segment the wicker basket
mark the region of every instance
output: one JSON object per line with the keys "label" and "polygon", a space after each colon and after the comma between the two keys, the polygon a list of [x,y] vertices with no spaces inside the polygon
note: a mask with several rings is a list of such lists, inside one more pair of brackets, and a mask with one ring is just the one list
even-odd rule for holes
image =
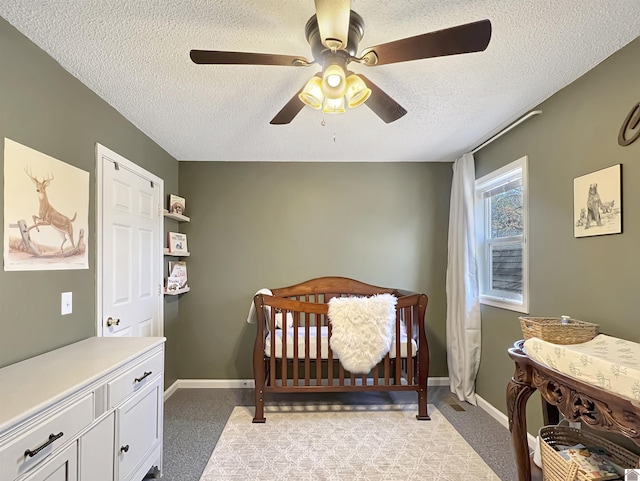
{"label": "wicker basket", "polygon": [[623,468],[631,469],[637,467],[640,459],[638,455],[606,439],[584,430],[576,429],[561,425],[541,427],[539,433],[542,468],[545,481],[590,481],[594,479],[577,470],[577,464],[564,459],[553,447],[557,445],[574,445],[580,443],[586,446],[594,446],[601,447],[607,450],[612,461]]}
{"label": "wicker basket", "polygon": [[556,344],[576,344],[586,342],[594,338],[599,333],[599,325],[569,318],[567,324],[562,324],[561,318],[553,317],[519,317],[522,332],[525,340],[534,337]]}

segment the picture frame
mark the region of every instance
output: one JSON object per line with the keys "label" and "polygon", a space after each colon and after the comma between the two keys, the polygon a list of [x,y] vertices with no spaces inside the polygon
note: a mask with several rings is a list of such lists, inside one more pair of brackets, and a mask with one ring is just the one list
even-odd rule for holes
{"label": "picture frame", "polygon": [[187,238],[186,234],[175,232],[168,232],[168,247],[169,253],[174,254],[188,254],[187,242]]}
{"label": "picture frame", "polygon": [[172,214],[184,215],[185,208],[186,206],[186,202],[185,198],[179,196],[174,194],[170,194],[169,201],[169,207],[168,212]]}
{"label": "picture frame", "polygon": [[618,164],[574,178],[574,203],[573,207],[574,213],[574,237],[577,238],[622,233],[622,193],[621,189],[622,171],[622,164]]}

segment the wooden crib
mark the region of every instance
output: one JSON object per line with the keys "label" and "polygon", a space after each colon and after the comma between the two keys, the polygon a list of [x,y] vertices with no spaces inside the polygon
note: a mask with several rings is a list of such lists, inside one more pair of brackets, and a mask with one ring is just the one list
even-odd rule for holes
{"label": "wooden crib", "polygon": [[[343,277],[321,277],[288,287],[271,289],[273,295],[257,294],[254,298],[257,320],[257,333],[254,346],[253,361],[255,384],[255,414],[253,422],[264,423],[264,397],[266,393],[376,391],[416,391],[418,395],[418,420],[430,420],[427,411],[427,384],[429,364],[429,353],[425,329],[425,315],[428,299],[426,295],[389,288],[377,287]],[[328,301],[334,297],[359,296],[371,296],[378,294],[390,294],[397,297],[395,329],[395,337],[392,348],[368,374],[353,374],[345,370],[330,347],[332,327],[328,320]],[[286,325],[288,319],[290,328],[277,328],[277,321]]]}

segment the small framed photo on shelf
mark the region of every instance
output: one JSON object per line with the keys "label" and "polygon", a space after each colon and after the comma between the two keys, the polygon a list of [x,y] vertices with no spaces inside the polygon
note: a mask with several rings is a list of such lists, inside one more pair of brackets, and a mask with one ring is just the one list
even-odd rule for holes
{"label": "small framed photo on shelf", "polygon": [[168,245],[169,253],[174,254],[188,254],[187,242],[187,238],[186,234],[175,232],[168,232]]}
{"label": "small framed photo on shelf", "polygon": [[574,179],[574,237],[583,237],[622,233],[621,163],[610,167],[578,177]]}
{"label": "small framed photo on shelf", "polygon": [[172,214],[184,215],[186,205],[185,198],[181,197],[174,194],[170,194],[168,212]]}

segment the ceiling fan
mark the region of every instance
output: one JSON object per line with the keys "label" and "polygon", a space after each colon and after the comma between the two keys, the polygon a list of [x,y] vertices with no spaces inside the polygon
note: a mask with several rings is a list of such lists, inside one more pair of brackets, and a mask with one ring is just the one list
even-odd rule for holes
{"label": "ceiling fan", "polygon": [[350,9],[350,0],[315,0],[316,14],[308,20],[305,31],[313,56],[312,62],[301,56],[244,52],[201,50],[191,50],[190,57],[195,64],[233,64],[307,67],[316,63],[322,65],[322,70],[309,80],[291,99],[269,123],[274,124],[289,124],[305,105],[331,113],[341,113],[345,111],[345,104],[352,108],[365,104],[387,124],[402,117],[408,112],[368,78],[361,74],[355,74],[348,69],[348,64],[352,62],[370,67],[414,60],[483,51],[487,48],[491,37],[491,23],[487,19],[394,41],[367,48],[357,57],[358,46],[364,34],[364,22],[361,16]]}

